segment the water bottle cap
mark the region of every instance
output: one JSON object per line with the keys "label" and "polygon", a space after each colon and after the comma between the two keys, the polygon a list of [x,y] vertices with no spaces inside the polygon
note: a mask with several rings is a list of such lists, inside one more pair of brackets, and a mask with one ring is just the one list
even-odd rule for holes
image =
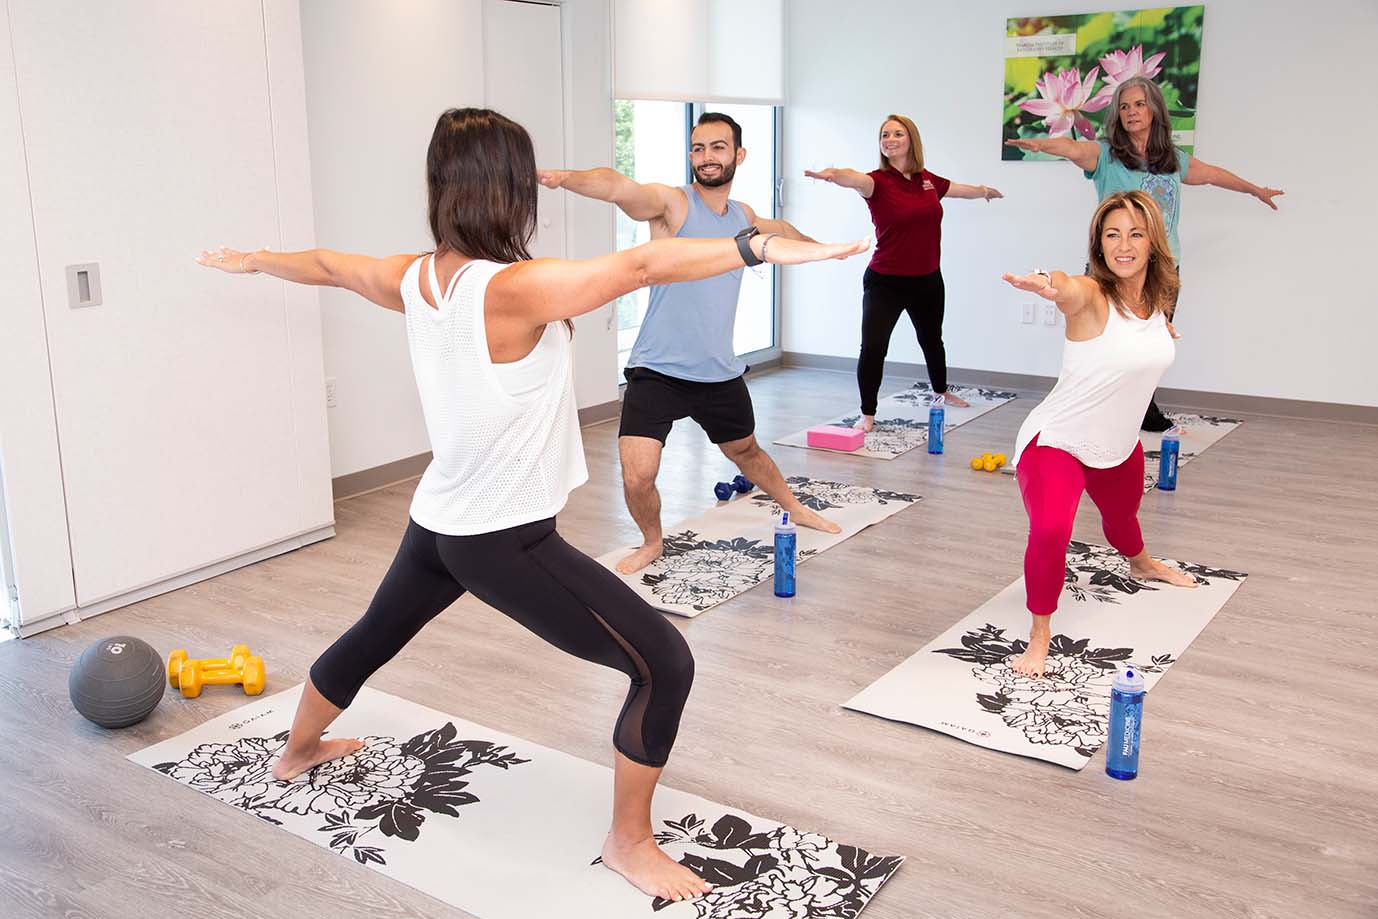
{"label": "water bottle cap", "polygon": [[776,526],[776,531],[783,531],[785,530],[792,531],[797,528],[790,517],[790,512],[784,510]]}
{"label": "water bottle cap", "polygon": [[1114,690],[1126,693],[1142,693],[1146,691],[1146,684],[1142,672],[1137,668],[1131,665],[1117,670],[1112,686]]}
{"label": "water bottle cap", "polygon": [[1182,431],[1179,425],[1175,425],[1163,432],[1162,439],[1180,439]]}

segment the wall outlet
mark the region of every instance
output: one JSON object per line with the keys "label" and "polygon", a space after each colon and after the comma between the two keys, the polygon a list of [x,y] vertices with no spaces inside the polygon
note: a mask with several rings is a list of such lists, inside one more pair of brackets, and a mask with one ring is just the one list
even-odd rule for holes
{"label": "wall outlet", "polygon": [[334,408],[337,404],[337,393],[336,378],[332,377],[325,378],[326,408]]}
{"label": "wall outlet", "polygon": [[1022,324],[1033,324],[1035,321],[1035,312],[1036,304],[1032,303],[1026,303],[1022,305]]}
{"label": "wall outlet", "polygon": [[1050,326],[1056,326],[1058,323],[1058,311],[1055,303],[1044,303],[1042,307],[1043,311],[1043,324]]}

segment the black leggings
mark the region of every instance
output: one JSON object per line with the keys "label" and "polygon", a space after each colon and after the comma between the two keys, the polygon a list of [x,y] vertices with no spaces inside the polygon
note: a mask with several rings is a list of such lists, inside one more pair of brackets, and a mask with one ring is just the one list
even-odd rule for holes
{"label": "black leggings", "polygon": [[557,647],[580,658],[622,671],[632,680],[612,738],[616,749],[635,762],[658,768],[666,764],[693,679],[694,661],[683,635],[612,573],[568,544],[557,534],[553,518],[473,537],[439,535],[410,520],[397,555],[364,615],[317,660],[309,672],[314,686],[335,706],[346,709],[368,677],[390,660],[433,618],[467,591]]}
{"label": "black leggings", "polygon": [[942,393],[947,391],[947,370],[945,350],[941,335],[944,312],[945,289],[940,270],[918,277],[909,277],[879,274],[867,268],[863,277],[861,348],[857,368],[862,414],[874,416],[890,339],[901,313],[907,312],[916,331],[934,393]]}

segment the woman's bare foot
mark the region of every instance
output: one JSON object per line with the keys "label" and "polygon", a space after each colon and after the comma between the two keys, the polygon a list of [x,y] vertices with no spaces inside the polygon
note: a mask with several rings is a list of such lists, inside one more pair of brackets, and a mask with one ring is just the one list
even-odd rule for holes
{"label": "woman's bare foot", "polygon": [[814,511],[800,504],[796,509],[791,511],[792,518],[797,525],[832,534],[841,533],[841,527],[833,523]]}
{"label": "woman's bare foot", "polygon": [[644,544],[633,553],[617,563],[616,570],[623,574],[632,574],[642,569],[656,560],[663,554],[663,542],[658,540],[652,543]]}
{"label": "woman's bare foot", "polygon": [[1050,616],[1042,616],[1034,615],[1027,649],[1019,656],[1007,661],[1007,665],[1016,672],[1032,678],[1042,678],[1046,671],[1046,662],[1051,640]]}
{"label": "woman's bare foot", "polygon": [[711,891],[713,887],[689,869],[673,860],[660,849],[650,836],[628,843],[619,842],[609,833],[602,850],[602,861],[604,865],[621,875],[645,894],[673,901],[694,899]]}
{"label": "woman's bare foot", "polygon": [[363,747],[362,741],[350,738],[344,739],[319,740],[314,747],[300,753],[285,750],[272,770],[273,777],[280,781],[288,781],[317,765],[352,754]]}
{"label": "woman's bare foot", "polygon": [[856,422],[853,423],[852,427],[863,431],[869,433],[873,430],[875,417],[874,415],[861,415]]}
{"label": "woman's bare foot", "polygon": [[944,404],[956,407],[969,407],[969,403],[954,393],[950,390],[941,394],[942,399]]}
{"label": "woman's bare foot", "polygon": [[1198,586],[1198,582],[1191,574],[1165,565],[1145,553],[1130,560],[1130,573],[1135,579],[1145,581],[1162,581],[1174,586],[1193,588]]}

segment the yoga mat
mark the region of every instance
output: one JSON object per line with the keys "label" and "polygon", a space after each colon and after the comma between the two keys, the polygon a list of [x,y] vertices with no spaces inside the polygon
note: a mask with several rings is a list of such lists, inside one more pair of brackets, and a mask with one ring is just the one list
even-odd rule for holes
{"label": "yoga mat", "polygon": [[[1167,414],[1181,429],[1179,460],[1179,488],[1183,487],[1180,469],[1203,452],[1244,423],[1242,420],[1213,416],[1175,412]],[[1141,432],[1140,438],[1145,454],[1144,487],[1145,494],[1157,486],[1162,435],[1158,432]],[[1009,463],[1000,471],[1012,475],[1016,473],[1015,457],[1011,457]]]}
{"label": "yoga mat", "polygon": [[[928,411],[933,395],[930,384],[920,382],[905,390],[878,401],[874,428],[866,437],[865,446],[855,451],[846,451],[810,446],[807,442],[807,429],[776,440],[776,444],[822,450],[827,452],[885,460],[891,460],[927,442]],[[950,385],[949,390],[970,403],[969,407],[944,406],[944,427],[946,447],[946,433],[1001,406],[1017,397],[1015,393],[972,386]],[[853,413],[818,423],[849,427],[859,419],[859,413]]]}
{"label": "yoga mat", "polygon": [[[128,759],[263,820],[264,848],[284,844],[267,825],[273,825],[484,919],[617,919],[658,916],[686,919],[760,919],[857,916],[901,864],[903,857],[878,855],[664,786],[657,791],[652,820],[658,841],[671,857],[703,874],[718,887],[700,900],[672,903],[649,897],[597,862],[611,815],[612,770],[366,687],[333,727],[331,736],[354,736],[367,741],[360,753],[317,767],[294,782],[274,781],[269,771],[286,739],[301,686],[256,701],[132,755]],[[196,810],[189,806],[189,818],[210,826],[215,817]]]}
{"label": "yoga mat", "polygon": [[[773,580],[774,527],[781,508],[760,489],[714,506],[702,514],[665,528],[663,557],[631,576],[616,572],[615,565],[638,547],[628,545],[604,554],[596,560],[611,570],[653,606],[676,615],[694,617],[764,581]],[[864,529],[916,503],[921,496],[794,476],[787,479],[792,491],[801,502],[843,528],[835,535],[801,527],[797,529],[797,563],[802,563]]]}
{"label": "yoga mat", "polygon": [[1143,673],[1150,691],[1248,576],[1241,572],[1167,560],[1161,560],[1195,575],[1201,585],[1192,589],[1130,579],[1127,560],[1110,548],[1073,541],[1067,557],[1067,579],[1052,625],[1054,634],[1045,677],[1033,680],[1009,669],[1006,661],[1024,651],[1030,626],[1022,577],[844,704],[846,708],[937,730],[980,746],[1081,769],[1106,741],[1110,686],[1117,666],[1131,664]]}

